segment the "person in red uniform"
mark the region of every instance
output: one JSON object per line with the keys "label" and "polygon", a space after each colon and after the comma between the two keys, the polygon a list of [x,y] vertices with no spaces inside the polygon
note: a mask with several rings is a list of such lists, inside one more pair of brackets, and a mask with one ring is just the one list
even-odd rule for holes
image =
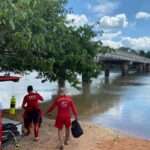
{"label": "person in red uniform", "polygon": [[57,97],[54,101],[52,105],[51,105],[46,113],[50,113],[55,108],[57,108],[57,114],[55,123],[55,127],[58,128],[58,137],[60,144],[60,150],[64,149],[63,148],[63,136],[62,131],[64,125],[65,127],[65,139],[64,144],[67,145],[68,143],[68,142],[70,135],[71,118],[71,113],[72,111],[76,120],[78,116],[76,107],[71,97],[66,95],[65,94],[65,90],[64,88],[60,88],[58,92],[58,96]]}
{"label": "person in red uniform", "polygon": [[39,102],[42,101],[43,101],[43,99],[41,95],[37,93],[33,92],[33,88],[32,86],[28,86],[27,89],[28,94],[24,97],[22,105],[22,107],[25,111],[23,116],[24,118],[24,125],[27,130],[26,136],[27,135],[31,134],[30,133],[30,129],[33,122],[34,126],[34,131],[35,141],[38,141],[39,139],[39,133],[40,121],[42,116],[42,112],[39,106]]}

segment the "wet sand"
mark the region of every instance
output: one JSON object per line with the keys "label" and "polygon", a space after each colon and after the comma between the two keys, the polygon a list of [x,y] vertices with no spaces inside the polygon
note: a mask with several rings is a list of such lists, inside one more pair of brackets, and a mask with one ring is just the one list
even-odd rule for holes
{"label": "wet sand", "polygon": [[[65,146],[64,149],[67,150],[150,150],[150,141],[148,141],[140,139],[134,137],[130,137],[126,135],[121,134],[116,131],[114,131],[111,129],[106,128],[99,126],[93,124],[88,122],[81,122],[81,124],[84,130],[84,135],[77,139],[76,139],[72,137],[71,138],[69,145]],[[40,131],[40,139],[38,142],[34,142],[33,139],[33,132],[30,136],[22,138],[20,142],[20,149],[23,150],[56,150],[58,149],[57,144],[58,144],[57,137],[57,130],[53,127],[54,121],[45,118],[43,122],[43,124]]]}

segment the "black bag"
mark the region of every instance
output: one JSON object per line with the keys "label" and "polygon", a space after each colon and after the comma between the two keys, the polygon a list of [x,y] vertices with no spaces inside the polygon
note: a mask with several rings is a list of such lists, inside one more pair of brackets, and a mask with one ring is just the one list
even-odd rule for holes
{"label": "black bag", "polygon": [[77,120],[73,120],[75,121],[72,121],[72,125],[71,130],[73,137],[78,138],[79,137],[83,134],[83,130],[80,125],[78,121]]}
{"label": "black bag", "polygon": [[4,144],[8,142],[8,141],[12,141],[14,139],[14,135],[15,137],[20,135],[20,134],[15,124],[11,123],[6,123],[2,125],[3,127],[2,126],[3,131],[2,142]]}
{"label": "black bag", "polygon": [[3,124],[3,128],[2,126],[3,131],[11,131],[15,136],[19,136],[19,133],[17,128],[15,124],[11,123],[10,123]]}

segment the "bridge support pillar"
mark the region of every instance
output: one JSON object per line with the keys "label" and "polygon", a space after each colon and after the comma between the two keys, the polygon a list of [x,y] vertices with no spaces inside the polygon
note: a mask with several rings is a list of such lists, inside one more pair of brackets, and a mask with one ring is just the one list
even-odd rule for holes
{"label": "bridge support pillar", "polygon": [[129,67],[128,63],[123,63],[121,67],[122,72],[122,76],[126,76],[128,73]]}
{"label": "bridge support pillar", "polygon": [[143,73],[144,71],[144,64],[138,64],[137,69],[137,70],[139,73]]}
{"label": "bridge support pillar", "polygon": [[110,65],[109,64],[105,64],[104,68],[105,74],[105,80],[109,80],[110,70]]}
{"label": "bridge support pillar", "polygon": [[143,67],[144,71],[142,72],[147,72],[147,64],[143,64]]}
{"label": "bridge support pillar", "polygon": [[150,72],[150,64],[146,64],[146,70],[144,71],[149,72]]}

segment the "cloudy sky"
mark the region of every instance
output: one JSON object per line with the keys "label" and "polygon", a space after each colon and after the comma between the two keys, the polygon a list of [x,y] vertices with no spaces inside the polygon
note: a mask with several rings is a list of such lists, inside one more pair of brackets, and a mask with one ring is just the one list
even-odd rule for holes
{"label": "cloudy sky", "polygon": [[[150,0],[69,0],[69,2],[67,6],[67,8],[69,8],[71,13],[67,15],[67,20],[74,20],[74,21],[73,25],[77,26],[81,26],[88,23],[89,24],[95,24],[95,31],[96,29],[98,31],[103,30],[104,32],[103,36],[97,36],[96,39],[101,39],[104,45],[108,45],[114,48],[122,46],[129,47],[137,50],[141,50],[141,49],[146,51],[150,50]],[[97,21],[98,25],[96,25]]]}

